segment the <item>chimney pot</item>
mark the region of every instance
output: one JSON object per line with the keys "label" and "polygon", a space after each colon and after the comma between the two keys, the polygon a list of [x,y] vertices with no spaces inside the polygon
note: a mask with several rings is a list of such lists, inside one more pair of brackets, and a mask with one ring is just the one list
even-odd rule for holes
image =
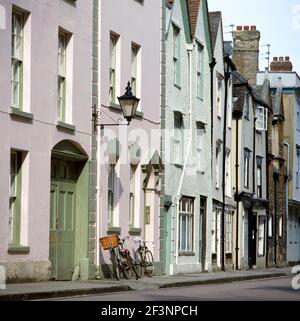
{"label": "chimney pot", "polygon": [[237,26],[237,31],[242,31],[243,29],[243,27],[241,26]]}
{"label": "chimney pot", "polygon": [[281,57],[274,57],[272,62],[270,66],[271,70],[271,71],[282,72],[289,72],[293,70],[293,65],[291,61],[289,56],[282,57],[284,56],[279,56]]}
{"label": "chimney pot", "polygon": [[251,28],[249,26],[244,26],[244,31],[247,31]]}
{"label": "chimney pot", "polygon": [[254,26],[251,26],[251,30],[256,30],[256,26],[252,25]]}

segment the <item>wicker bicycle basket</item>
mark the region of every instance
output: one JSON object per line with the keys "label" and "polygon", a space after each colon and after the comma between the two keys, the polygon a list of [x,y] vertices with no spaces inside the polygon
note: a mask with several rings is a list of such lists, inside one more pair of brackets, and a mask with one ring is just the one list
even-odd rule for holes
{"label": "wicker bicycle basket", "polygon": [[110,247],[113,248],[118,247],[119,243],[119,238],[117,234],[112,234],[114,235],[104,236],[106,237],[101,237],[99,240],[104,250],[108,250]]}

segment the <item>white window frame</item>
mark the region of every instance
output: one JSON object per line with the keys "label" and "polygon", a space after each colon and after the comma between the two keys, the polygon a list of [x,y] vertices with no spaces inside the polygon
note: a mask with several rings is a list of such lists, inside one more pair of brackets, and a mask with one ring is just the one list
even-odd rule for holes
{"label": "white window frame", "polygon": [[132,164],[130,164],[130,185],[129,204],[129,225],[132,227],[136,226],[135,225],[135,213],[136,195],[136,176],[137,166]]}
{"label": "white window frame", "polygon": [[196,42],[197,48],[197,71],[196,76],[197,96],[198,98],[203,99],[204,86],[203,79],[203,52],[204,47],[198,42]]}
{"label": "white window frame", "polygon": [[268,237],[271,238],[273,237],[273,217],[274,216],[270,215],[268,217]]}
{"label": "white window frame", "polygon": [[181,115],[174,113],[174,135],[173,144],[174,156],[174,160],[175,164],[182,165],[183,163],[183,119],[182,115]]}
{"label": "white window frame", "polygon": [[[11,44],[12,49],[11,56],[11,99],[12,107],[22,110],[23,108],[23,67],[24,45],[24,13],[23,13],[14,9],[13,8],[12,15]],[[19,24],[19,30],[17,29]]]}
{"label": "white window frame", "polygon": [[212,254],[216,254],[217,252],[216,245],[217,247],[217,234],[216,236],[217,231],[216,227],[217,215],[217,210],[215,209],[214,208],[212,214],[212,218],[211,235],[211,248]]}
{"label": "white window frame", "polygon": [[232,127],[232,115],[233,97],[233,90],[232,81],[233,80],[229,79],[228,84],[228,96],[227,113],[227,126],[230,130]]}
{"label": "white window frame", "polygon": [[226,212],[225,215],[225,253],[228,254],[232,254],[233,244],[233,214],[230,212]]}
{"label": "white window frame", "polygon": [[278,221],[278,236],[282,238],[283,236],[283,219],[282,215],[280,215]]}
{"label": "white window frame", "polygon": [[216,176],[215,181],[215,185],[216,189],[219,189],[220,187],[220,165],[221,153],[221,145],[222,144],[218,143],[216,145],[216,156],[215,173]]}
{"label": "white window frame", "polygon": [[196,155],[197,171],[202,173],[204,172],[203,163],[203,144],[205,132],[205,128],[203,124],[198,123],[196,129]]}
{"label": "white window frame", "polygon": [[261,106],[257,106],[256,109],[256,130],[259,131],[267,131],[268,125],[268,109]]}
{"label": "white window frame", "polygon": [[115,195],[115,181],[116,165],[114,164],[109,164],[108,173],[108,199],[107,197],[108,205],[108,224],[109,226],[113,226],[114,224],[114,213],[115,205],[114,201]]}
{"label": "white window frame", "polygon": [[258,216],[258,256],[264,256],[265,254],[265,218],[260,216]]}
{"label": "white window frame", "polygon": [[[189,197],[182,197],[180,201],[179,210],[179,239],[178,248],[179,252],[184,253],[193,253],[194,244],[193,243],[194,233],[193,228],[194,230],[194,199]],[[185,226],[183,223],[185,220]]]}
{"label": "white window frame", "polygon": [[180,87],[181,83],[181,68],[180,64],[181,54],[181,35],[180,28],[176,27],[178,26],[173,25],[173,55],[174,75],[174,83],[175,85]]}
{"label": "white window frame", "polygon": [[68,35],[64,32],[60,30],[59,29],[58,38],[58,117],[59,121],[64,122],[66,122],[67,116],[66,94],[67,88],[67,47]]}
{"label": "white window frame", "polygon": [[139,56],[140,46],[137,45],[133,43],[131,45],[131,83],[132,93],[136,96],[137,96],[138,86],[139,86],[138,71],[138,60]]}
{"label": "white window frame", "polygon": [[218,118],[222,118],[222,112],[223,96],[222,98],[223,92],[223,79],[221,75],[219,74],[217,74],[216,81],[216,98],[217,110],[217,114]]}
{"label": "white window frame", "polygon": [[232,183],[231,178],[231,152],[230,150],[226,150],[226,169],[225,176],[226,182],[225,180],[226,185],[226,189],[225,189],[227,198],[232,196],[231,183]]}
{"label": "white window frame", "polygon": [[[262,159],[261,157],[257,157],[257,161],[256,176],[256,180],[257,196],[258,198],[262,198],[263,196],[263,178],[262,163]],[[260,165],[259,163],[260,160]]]}
{"label": "white window frame", "polygon": [[244,149],[244,187],[248,189],[250,188],[250,164],[251,154],[249,150],[248,149]]}
{"label": "white window frame", "polygon": [[117,48],[120,36],[112,32],[110,32],[110,52],[109,73],[109,101],[113,103],[117,103]]}

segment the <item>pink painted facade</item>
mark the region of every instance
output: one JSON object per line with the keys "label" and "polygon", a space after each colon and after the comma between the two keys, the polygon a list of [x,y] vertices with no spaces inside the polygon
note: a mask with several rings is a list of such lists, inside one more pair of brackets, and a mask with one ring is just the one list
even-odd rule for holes
{"label": "pink painted facade", "polygon": [[[91,102],[92,10],[92,0],[72,2],[57,0],[0,0],[0,5],[5,8],[6,20],[6,29],[0,29],[0,133],[0,255],[0,265],[4,265],[7,269],[7,277],[13,279],[48,279],[50,263],[49,256],[50,188],[51,152],[54,146],[62,141],[70,141],[89,157],[91,146],[91,115],[90,110]],[[24,66],[23,111],[28,113],[22,116],[12,116],[11,110],[11,37],[12,5],[26,12],[27,17],[25,25],[24,38]],[[17,252],[9,254],[9,200],[10,150],[19,150],[26,153],[22,171],[22,192],[20,245],[27,248],[24,253]],[[64,130],[57,128],[57,103],[58,33],[59,27],[72,34],[72,49],[70,55],[72,62],[69,72],[70,93],[68,123],[74,126],[73,130]]]}
{"label": "pink painted facade", "polygon": [[[130,235],[128,245],[130,249],[137,248],[132,239],[137,236],[146,240],[149,247],[153,252],[155,262],[159,262],[160,216],[160,189],[159,170],[148,166],[152,156],[160,154],[160,137],[161,75],[161,27],[162,1],[112,0],[108,1],[100,1],[99,10],[100,53],[99,65],[100,85],[101,123],[112,123],[121,119],[125,123],[121,113],[111,101],[109,93],[110,75],[110,35],[115,35],[117,39],[116,52],[116,97],[124,94],[127,83],[131,78],[131,48],[133,44],[138,47],[137,72],[137,87],[136,96],[141,99],[138,113],[129,126],[111,127],[106,127],[103,131],[99,130],[99,139],[101,139],[101,151],[98,155],[98,164],[100,171],[98,182],[97,237],[118,233],[123,237]],[[120,153],[115,166],[113,219],[109,218],[108,190],[109,162],[107,155],[107,143],[115,137],[120,143]],[[130,223],[130,200],[131,184],[130,173],[132,165],[135,170],[134,183],[134,221]],[[110,263],[106,252],[98,245],[98,256],[96,253],[96,265],[101,266]]]}

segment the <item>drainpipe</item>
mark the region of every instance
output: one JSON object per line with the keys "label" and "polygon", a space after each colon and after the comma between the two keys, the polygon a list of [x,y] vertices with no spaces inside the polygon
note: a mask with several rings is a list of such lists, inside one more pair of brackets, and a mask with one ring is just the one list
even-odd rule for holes
{"label": "drainpipe", "polygon": [[[270,126],[268,126],[268,130],[266,133],[266,174],[267,180],[266,178],[267,188],[267,200],[269,200],[270,194],[270,190],[269,192],[270,187],[269,176],[269,165],[268,146],[268,133]],[[267,212],[267,216],[266,239],[266,268],[268,268],[269,245],[269,215],[270,217],[269,208],[269,202],[267,202],[266,208]]]}
{"label": "drainpipe", "polygon": [[[179,235],[179,205],[181,197],[181,191],[185,174],[189,157],[190,152],[192,143],[192,132],[193,128],[192,117],[192,58],[193,44],[188,44],[187,47],[188,56],[189,64],[189,113],[188,111],[189,119],[189,124],[188,145],[187,150],[185,156],[184,165],[180,181],[176,198],[176,237],[174,247],[175,245],[175,263],[177,266],[178,262],[178,258],[179,254],[178,255]],[[173,268],[173,272],[174,274],[174,270]]]}
{"label": "drainpipe", "polygon": [[275,174],[273,175],[274,185],[274,201],[275,205],[274,210],[274,246],[274,263],[276,268],[277,262],[277,178]]}
{"label": "drainpipe", "polygon": [[256,162],[256,123],[257,119],[255,115],[254,119],[253,132],[253,170],[252,174],[253,188],[253,194],[255,197],[256,193],[256,184],[255,186],[256,180],[256,172],[255,168]]}
{"label": "drainpipe", "polygon": [[235,247],[236,255],[236,270],[240,269],[239,268],[239,257],[238,259],[239,253],[239,154],[238,150],[239,136],[239,120],[237,116],[236,121],[236,143],[235,141],[236,147],[236,162],[235,166],[236,172],[236,249]]}
{"label": "drainpipe", "polygon": [[213,56],[212,60],[209,65],[210,66],[210,70],[211,76],[210,74],[211,80],[211,93],[210,91],[211,97],[210,96],[211,100],[211,174],[213,171],[213,167],[214,151],[214,147],[213,149],[214,143],[214,87],[215,89],[214,82],[214,68],[216,65],[216,60]]}
{"label": "drainpipe", "polygon": [[[96,263],[96,279],[101,279],[101,272],[100,251],[100,246],[98,241],[101,236],[102,220],[101,222],[102,214],[102,210],[101,206],[102,202],[101,197],[102,197],[101,192],[101,143],[102,133],[101,126],[97,126],[96,133],[96,141],[97,139],[96,146],[97,146],[96,157],[97,178],[96,185],[96,247],[95,259]],[[98,48],[101,48],[101,20],[102,19],[98,18],[98,37],[97,42]],[[101,113],[102,106],[101,103],[101,91],[98,86],[98,100],[99,104],[97,112],[98,110],[99,116]],[[101,11],[102,2],[103,1],[99,0],[98,7],[99,5],[98,13],[102,12]],[[101,60],[101,50],[99,50],[99,57],[98,55],[99,63]],[[99,73],[101,75],[101,69]]]}
{"label": "drainpipe", "polygon": [[[253,198],[255,197],[256,187],[256,167],[255,169],[256,161],[256,124],[257,118],[255,114],[253,125],[253,165],[252,178],[253,186],[252,190],[253,194]],[[252,216],[251,219],[253,218],[253,203],[251,206],[251,210],[250,215]],[[253,262],[251,262],[251,268],[253,268]],[[252,245],[251,247],[251,252],[252,250]],[[249,256],[250,252],[249,254],[248,252],[248,258]],[[250,222],[249,218],[248,217],[249,222]],[[251,226],[250,225],[248,222],[249,226]],[[257,229],[257,226],[256,227]],[[249,231],[249,228],[248,229]],[[248,264],[249,266],[249,263]]]}
{"label": "drainpipe", "polygon": [[227,65],[227,70],[225,73],[225,87],[224,118],[223,139],[223,162],[222,167],[223,165],[222,172],[222,194],[223,198],[222,203],[222,207],[221,228],[221,265],[222,271],[225,271],[225,213],[226,197],[226,193],[225,189],[226,187],[226,181],[225,183],[226,177],[225,173],[226,171],[226,146],[227,138],[226,140],[227,130],[227,112],[228,90],[228,84],[230,76],[229,67],[228,63]]}
{"label": "drainpipe", "polygon": [[287,145],[288,153],[287,158],[287,163],[286,186],[286,205],[285,203],[286,209],[286,217],[288,220],[288,205],[289,189],[289,183],[290,167],[290,144],[286,141],[283,142],[283,143],[286,147]]}
{"label": "drainpipe", "polygon": [[[286,146],[287,146],[288,151],[287,160],[287,165],[286,182],[286,189],[285,187],[286,198],[285,202],[286,220],[287,229],[288,229],[289,208],[288,204],[289,192],[289,184],[290,166],[290,144],[286,141],[285,141],[282,143]],[[286,235],[286,242],[288,248],[288,238]],[[287,262],[288,261],[288,257],[286,257]],[[288,249],[286,249],[286,252],[288,252]],[[286,234],[289,235],[289,233]],[[289,231],[285,231],[287,232]]]}

